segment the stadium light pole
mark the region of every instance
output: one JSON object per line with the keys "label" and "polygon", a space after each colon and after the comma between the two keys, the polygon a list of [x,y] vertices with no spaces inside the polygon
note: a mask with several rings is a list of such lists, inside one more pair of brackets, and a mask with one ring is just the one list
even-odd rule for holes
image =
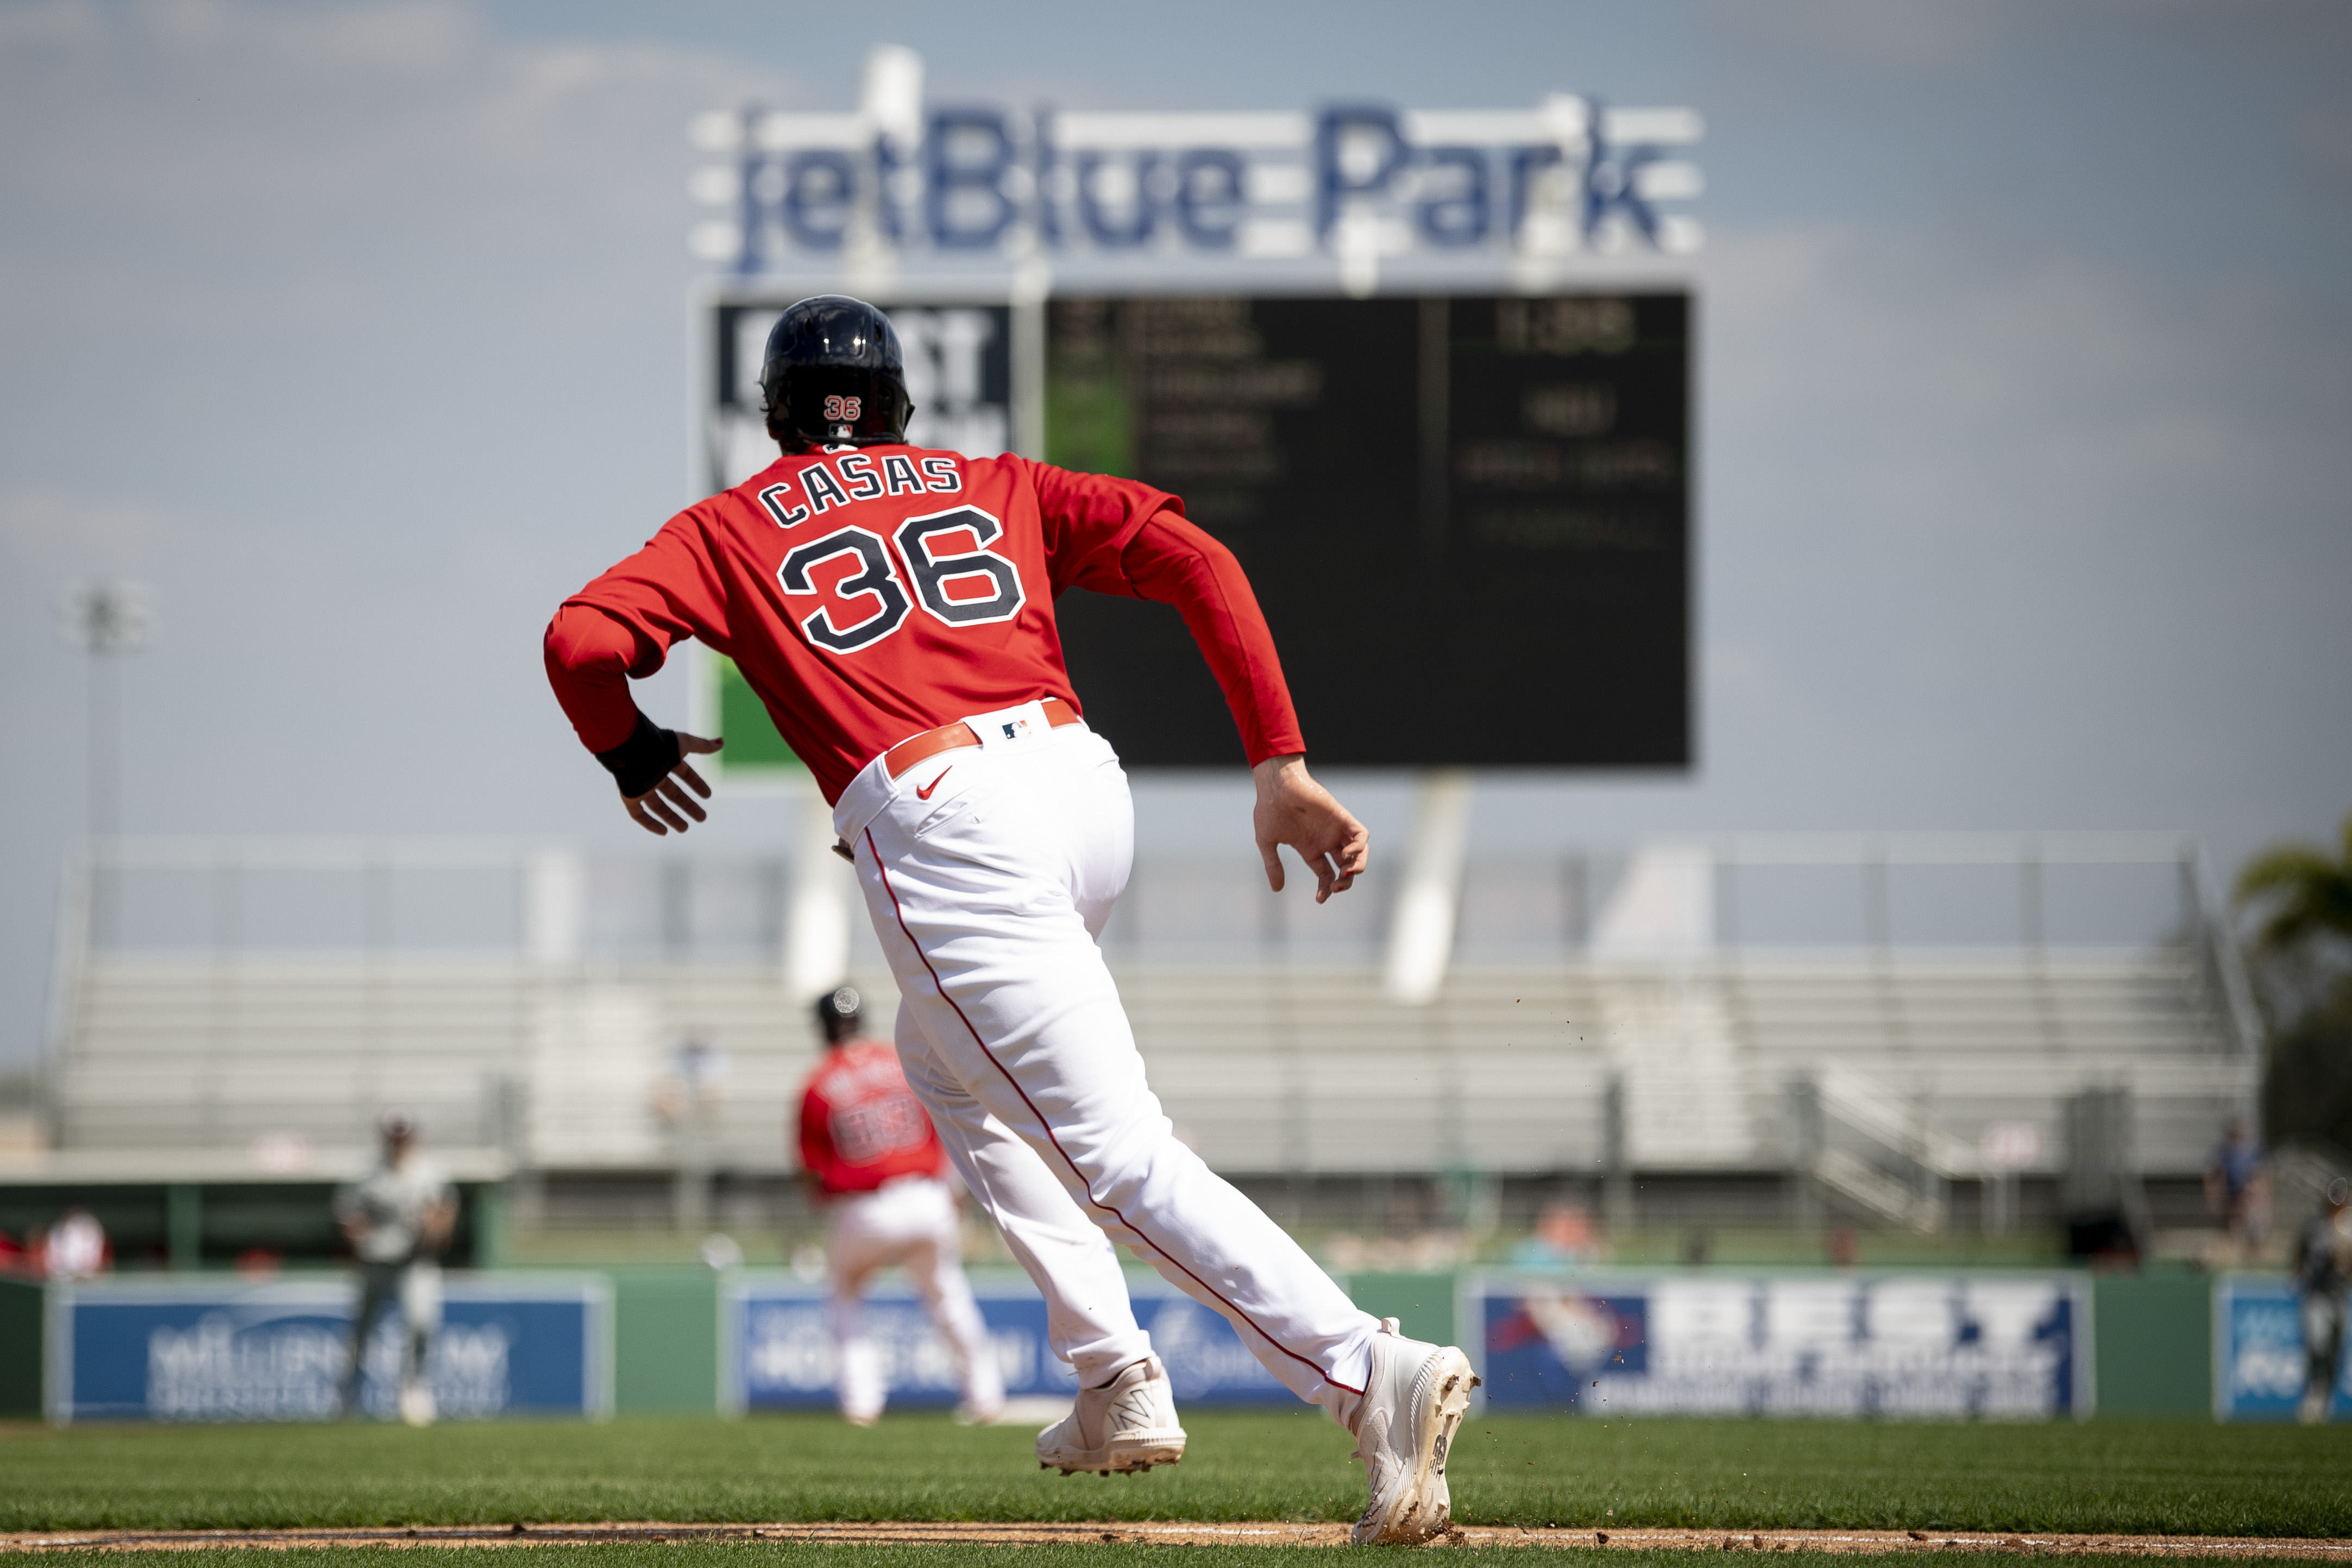
{"label": "stadium light pole", "polygon": [[74,585],[64,593],[60,607],[66,640],[89,653],[89,831],[93,841],[109,841],[119,832],[121,810],[120,658],[144,648],[150,625],[152,593],[143,584],[121,580],[99,580]]}

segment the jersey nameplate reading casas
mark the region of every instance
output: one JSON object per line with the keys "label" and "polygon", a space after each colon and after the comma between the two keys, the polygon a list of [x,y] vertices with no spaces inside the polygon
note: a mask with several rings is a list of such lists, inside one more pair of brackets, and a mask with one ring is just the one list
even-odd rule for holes
{"label": "jersey nameplate reading casas", "polygon": [[[1017,566],[985,548],[1003,533],[1001,521],[977,507],[963,506],[906,518],[892,532],[896,560],[880,535],[856,526],[842,527],[793,545],[776,573],[786,595],[817,601],[797,622],[813,642],[838,653],[851,653],[877,643],[898,629],[915,603],[950,627],[1010,620],[1025,601]],[[792,530],[851,500],[927,493],[957,494],[962,485],[953,459],[845,451],[823,455],[797,475],[806,503],[794,504],[791,480],[767,485],[757,495],[779,527]],[[844,570],[825,571],[827,564],[851,562]]]}

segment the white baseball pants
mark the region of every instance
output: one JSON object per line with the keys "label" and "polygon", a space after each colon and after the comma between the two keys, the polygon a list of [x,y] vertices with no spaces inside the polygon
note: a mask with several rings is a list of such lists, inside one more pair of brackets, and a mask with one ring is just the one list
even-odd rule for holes
{"label": "white baseball pants", "polygon": [[368,1345],[383,1313],[395,1306],[402,1323],[401,1387],[421,1382],[426,1376],[432,1339],[442,1327],[444,1312],[443,1281],[439,1263],[427,1256],[401,1262],[361,1262],[358,1269],[360,1291],[343,1388],[343,1407],[356,1409]]}
{"label": "white baseball pants", "polygon": [[1112,1241],[1122,1242],[1200,1303],[1223,1314],[1268,1371],[1302,1398],[1331,1409],[1364,1387],[1377,1321],[1359,1310],[1289,1236],[1179,1141],[1155,1097],[1097,938],[1131,869],[1133,822],[1126,779],[1109,745],[1081,724],[1053,729],[1037,703],[969,719],[984,744],[941,753],[891,780],[877,758],[840,797],[835,824],[854,850],[867,904],[902,995],[897,1038],[905,1073],[961,1171],[1046,1299],[1051,1347],[1092,1387],[1150,1352],[1134,1318]]}
{"label": "white baseball pants", "polygon": [[844,1416],[867,1421],[882,1414],[888,1389],[881,1357],[866,1333],[862,1291],[871,1273],[888,1265],[902,1266],[954,1358],[966,1408],[980,1414],[993,1411],[1004,1401],[1002,1375],[982,1317],[961,1266],[961,1240],[953,1195],[942,1180],[909,1176],[872,1191],[841,1196],[829,1204],[828,1260],[831,1287],[827,1315],[836,1347],[836,1397]]}

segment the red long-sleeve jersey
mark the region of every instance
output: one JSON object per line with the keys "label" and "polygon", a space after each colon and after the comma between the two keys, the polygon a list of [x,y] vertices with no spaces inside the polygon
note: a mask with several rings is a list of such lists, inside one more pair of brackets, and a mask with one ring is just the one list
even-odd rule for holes
{"label": "red long-sleeve jersey", "polygon": [[898,1176],[944,1176],[947,1157],[927,1114],[908,1087],[894,1047],[879,1041],[860,1039],[833,1049],[804,1087],[799,1128],[802,1166],[827,1194],[873,1191]]}
{"label": "red long-sleeve jersey", "polygon": [[733,660],[831,802],[866,761],[898,741],[961,717],[1053,695],[1084,710],[1066,672],[1052,601],[1072,586],[1171,603],[1180,611],[1224,691],[1251,763],[1305,749],[1269,632],[1240,566],[1222,545],[1184,519],[1178,498],[1138,482],[1069,472],[1010,455],[988,459],[895,444],[786,455],[752,478],[674,516],[645,548],[565,601],[548,629],[543,648],[551,683],[584,745],[596,752],[620,746],[638,723],[627,680],[657,671],[675,641],[694,636]]}

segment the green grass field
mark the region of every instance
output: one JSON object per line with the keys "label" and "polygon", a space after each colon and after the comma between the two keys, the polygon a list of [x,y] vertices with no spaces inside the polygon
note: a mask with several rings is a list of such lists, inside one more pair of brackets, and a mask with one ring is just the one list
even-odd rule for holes
{"label": "green grass field", "polygon": [[[1346,1520],[1360,1510],[1364,1485],[1344,1434],[1313,1412],[1187,1415],[1192,1442],[1183,1465],[1136,1478],[1064,1477],[1036,1469],[1025,1429],[961,1429],[939,1416],[895,1416],[865,1431],[824,1416],[443,1426],[425,1432],[387,1426],[0,1428],[0,1529],[260,1527],[651,1520],[688,1521],[855,1520]],[[1456,1519],[1467,1523],[1589,1526],[1853,1527],[2249,1535],[2352,1536],[2352,1429],[2116,1421],[2036,1426],[1512,1417],[1465,1424],[1450,1469]]]}

